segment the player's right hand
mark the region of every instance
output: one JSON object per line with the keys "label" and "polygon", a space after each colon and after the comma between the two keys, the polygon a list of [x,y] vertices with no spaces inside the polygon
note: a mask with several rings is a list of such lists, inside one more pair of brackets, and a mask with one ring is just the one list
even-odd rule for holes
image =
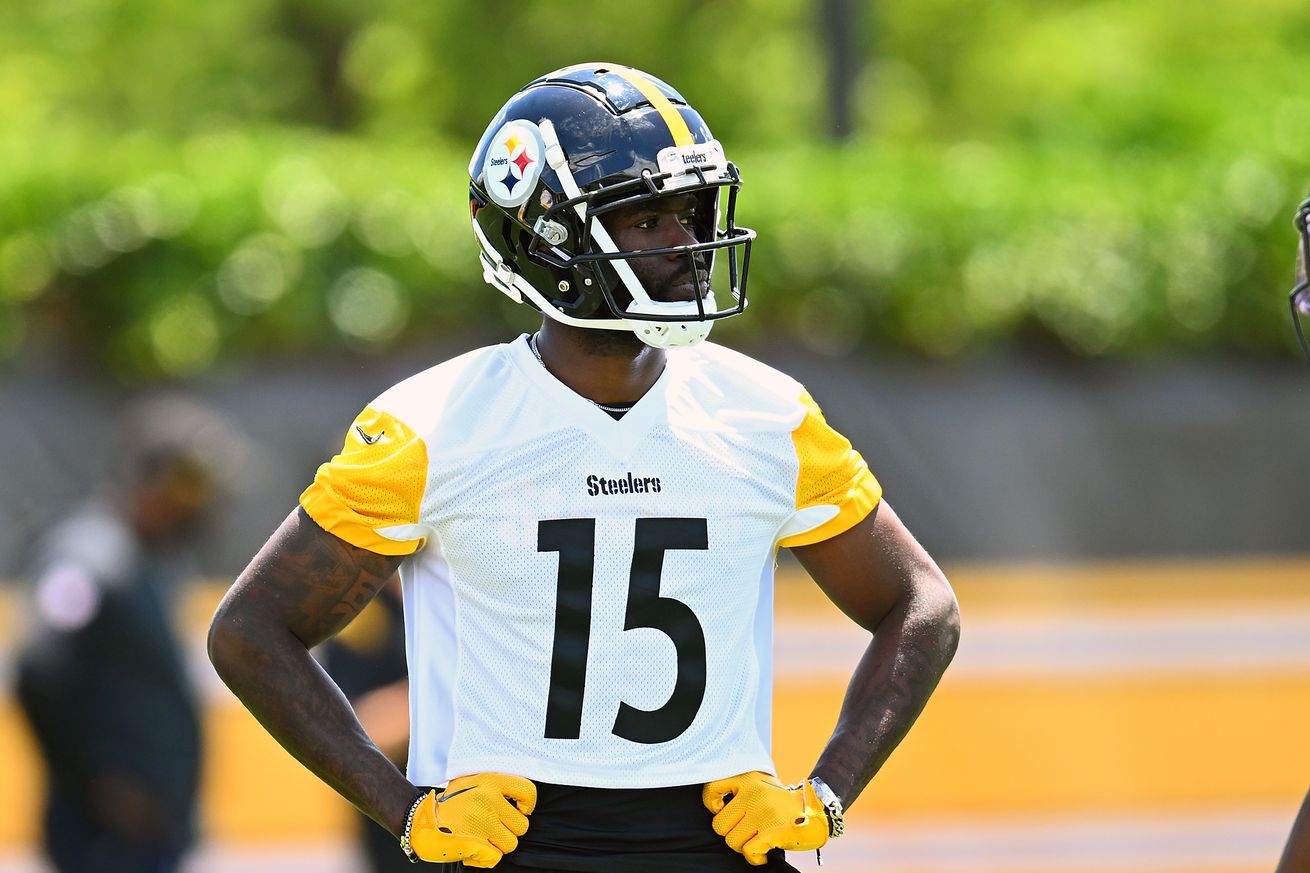
{"label": "player's right hand", "polygon": [[518,838],[528,831],[528,816],[534,811],[537,795],[536,785],[526,778],[498,773],[480,773],[453,779],[443,792],[431,791],[422,800],[414,813],[410,829],[410,847],[419,858],[429,862],[462,862],[468,867],[487,868],[496,866],[504,855],[513,851],[518,846]]}

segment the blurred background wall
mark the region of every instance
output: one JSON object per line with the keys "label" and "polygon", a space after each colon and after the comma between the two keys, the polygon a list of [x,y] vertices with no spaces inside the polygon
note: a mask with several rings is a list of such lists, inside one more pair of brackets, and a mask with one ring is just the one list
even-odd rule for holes
{"label": "blurred background wall", "polygon": [[[832,854],[847,870],[1269,870],[1310,774],[1310,551],[1304,519],[1310,380],[1284,315],[1293,259],[1292,209],[1310,186],[1310,101],[1303,83],[1310,10],[1293,0],[1221,0],[1203,7],[1121,0],[899,4],[820,0],[675,1],[639,10],[582,3],[236,0],[202,7],[173,0],[71,0],[8,7],[0,38],[0,578],[0,670],[26,624],[22,572],[34,538],[84,495],[110,458],[114,414],[130,396],[160,387],[185,388],[226,412],[254,438],[235,494],[199,547],[197,584],[182,619],[194,649],[216,596],[287,511],[359,407],[398,378],[453,354],[530,329],[534,320],[481,283],[467,220],[465,173],[472,146],[504,98],[540,72],[588,58],[622,61],[669,80],[704,114],[747,180],[739,215],[758,232],[747,316],[717,325],[714,336],[795,373],[868,457],[889,498],[956,580],[966,612],[962,652],[919,726],[859,807],[863,835]],[[226,870],[331,842],[319,867],[349,869],[337,808],[215,685],[197,648],[195,671],[207,690],[210,745],[203,864]],[[858,641],[798,577],[781,591],[778,759],[788,778],[806,768],[827,728]],[[32,867],[37,765],[22,751],[0,773],[0,805],[18,811],[0,835],[0,866]],[[0,728],[18,750],[31,749],[10,706]]]}

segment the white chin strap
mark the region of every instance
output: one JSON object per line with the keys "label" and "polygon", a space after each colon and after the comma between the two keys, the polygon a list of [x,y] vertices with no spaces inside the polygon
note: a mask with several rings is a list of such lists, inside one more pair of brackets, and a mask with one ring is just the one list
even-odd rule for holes
{"label": "white chin strap", "polygon": [[[713,321],[697,319],[683,322],[649,321],[630,318],[625,320],[637,337],[650,346],[658,348],[675,348],[695,345],[707,337],[713,325]],[[649,309],[660,313],[698,315],[695,301],[672,303],[651,302]],[[709,291],[702,302],[707,312],[717,311],[713,293]],[[635,306],[631,309],[647,309]]]}
{"label": "white chin strap", "polygon": [[713,325],[712,321],[682,322],[653,322],[628,320],[636,336],[648,346],[663,349],[694,346],[708,336]]}

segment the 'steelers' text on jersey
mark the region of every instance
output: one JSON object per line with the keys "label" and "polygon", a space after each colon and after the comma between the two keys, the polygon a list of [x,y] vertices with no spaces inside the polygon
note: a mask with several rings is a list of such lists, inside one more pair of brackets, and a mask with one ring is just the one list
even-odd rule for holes
{"label": "'steelers' text on jersey", "polygon": [[343,451],[321,468],[300,502],[317,524],[358,547],[408,557],[402,566],[411,686],[410,779],[434,786],[469,772],[504,771],[547,782],[604,788],[656,787],[697,783],[751,770],[769,771],[773,568],[776,547],[811,544],[844,532],[868,515],[880,499],[879,485],[848,441],[830,428],[800,383],[749,358],[710,343],[671,353],[665,371],[647,394],[617,421],[549,375],[521,339],[509,344],[477,350],[412,377],[384,393],[350,425]]}

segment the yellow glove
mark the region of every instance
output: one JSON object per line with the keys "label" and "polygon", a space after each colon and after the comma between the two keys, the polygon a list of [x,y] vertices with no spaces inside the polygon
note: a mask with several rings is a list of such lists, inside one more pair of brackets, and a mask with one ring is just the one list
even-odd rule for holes
{"label": "yellow glove", "polygon": [[728,846],[743,855],[750,865],[760,866],[766,863],[768,852],[773,849],[796,851],[818,849],[827,842],[829,831],[828,817],[809,782],[789,788],[782,785],[775,776],[755,771],[708,783],[703,790],[703,803],[714,816],[713,827],[716,833],[724,837]]}
{"label": "yellow glove", "polygon": [[424,861],[449,863],[459,861],[470,867],[487,868],[496,866],[504,855],[513,851],[518,846],[518,838],[528,831],[528,816],[534,811],[537,795],[536,786],[527,778],[497,773],[482,773],[454,778],[442,793],[431,791],[419,803],[413,814],[407,833],[410,850]]}

